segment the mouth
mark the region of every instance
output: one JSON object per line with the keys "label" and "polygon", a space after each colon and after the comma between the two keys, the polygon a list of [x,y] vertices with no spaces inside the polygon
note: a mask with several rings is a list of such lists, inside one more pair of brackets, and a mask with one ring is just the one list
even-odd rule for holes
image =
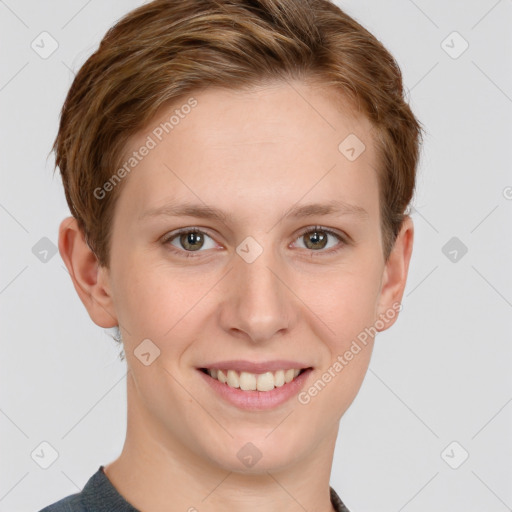
{"label": "mouth", "polygon": [[[208,367],[196,368],[198,374],[211,391],[224,402],[243,410],[254,412],[257,411],[272,410],[292,400],[306,385],[313,371],[313,367],[302,367],[301,363],[286,361],[274,361],[270,363],[253,363],[246,361],[229,361]],[[218,365],[222,368],[214,368]],[[226,368],[229,364],[230,368]]]}
{"label": "mouth", "polygon": [[305,368],[296,368],[280,369],[273,371],[267,371],[259,373],[254,373],[246,371],[241,371],[233,369],[207,368],[198,368],[199,370],[213,379],[234,389],[250,392],[250,391],[269,392],[282,387],[293,382],[306,372],[312,370],[312,366]]}

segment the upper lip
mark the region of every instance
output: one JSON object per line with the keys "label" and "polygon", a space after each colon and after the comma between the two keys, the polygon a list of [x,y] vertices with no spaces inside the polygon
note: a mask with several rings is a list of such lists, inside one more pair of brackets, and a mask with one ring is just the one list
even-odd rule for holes
{"label": "upper lip", "polygon": [[230,370],[243,371],[251,373],[262,373],[266,371],[272,371],[294,369],[306,369],[311,367],[310,365],[295,361],[287,360],[277,360],[257,362],[253,362],[245,360],[228,360],[212,363],[208,363],[198,368],[211,369]]}

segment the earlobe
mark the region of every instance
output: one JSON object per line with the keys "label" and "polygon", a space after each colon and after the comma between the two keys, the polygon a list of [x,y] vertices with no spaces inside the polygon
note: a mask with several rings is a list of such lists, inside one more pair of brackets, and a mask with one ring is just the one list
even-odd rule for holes
{"label": "earlobe", "polygon": [[101,327],[108,328],[118,325],[111,294],[106,277],[105,270],[99,266],[96,256],[87,243],[84,235],[74,217],[68,217],[61,222],[59,229],[59,252],[67,268],[76,291],[94,323]]}
{"label": "earlobe", "polygon": [[407,280],[409,265],[412,253],[414,236],[414,226],[411,217],[407,215],[404,219],[401,229],[396,239],[390,255],[385,265],[378,309],[378,318],[387,318],[388,320],[383,328],[377,330],[382,331],[390,327],[395,322],[397,317],[396,313],[399,304],[401,303]]}

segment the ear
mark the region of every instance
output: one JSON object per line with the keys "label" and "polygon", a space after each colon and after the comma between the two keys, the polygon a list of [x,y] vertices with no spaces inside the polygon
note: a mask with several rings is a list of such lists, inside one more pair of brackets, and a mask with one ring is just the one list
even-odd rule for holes
{"label": "ear", "polygon": [[386,321],[384,327],[377,329],[379,332],[387,329],[393,325],[398,317],[398,314],[393,314],[392,318],[386,313],[392,309],[395,313],[402,309],[397,307],[401,302],[406,284],[410,260],[412,254],[414,234],[414,226],[411,217],[407,215],[403,221],[401,229],[396,239],[392,250],[384,269],[378,308],[378,318],[385,317]]}
{"label": "ear", "polygon": [[108,269],[99,265],[97,258],[86,242],[84,234],[78,226],[77,220],[73,217],[68,217],[61,222],[59,229],[59,240],[58,245],[60,254],[68,270],[75,288],[81,300],[85,306],[91,318],[98,326],[106,328],[113,327],[118,325],[110,289]]}

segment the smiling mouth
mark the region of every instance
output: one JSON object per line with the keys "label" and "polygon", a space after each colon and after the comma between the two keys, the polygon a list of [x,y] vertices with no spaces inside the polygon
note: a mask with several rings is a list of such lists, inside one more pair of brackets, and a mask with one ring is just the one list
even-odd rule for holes
{"label": "smiling mouth", "polygon": [[270,371],[258,374],[243,371],[214,369],[212,368],[200,368],[198,369],[212,378],[226,384],[230,387],[244,391],[271,391],[276,388],[281,387],[291,382],[304,372],[313,369],[309,367],[309,368],[280,370],[274,371]]}

